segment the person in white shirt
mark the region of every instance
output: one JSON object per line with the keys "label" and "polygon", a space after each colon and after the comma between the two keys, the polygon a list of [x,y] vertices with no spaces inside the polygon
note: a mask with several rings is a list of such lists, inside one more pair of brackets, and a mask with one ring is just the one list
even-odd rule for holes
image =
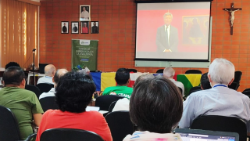
{"label": "person in white shirt", "polygon": [[[112,112],[117,111],[129,111],[129,104],[130,102],[127,98],[123,98],[123,99],[118,100],[115,105],[112,111]],[[140,81],[145,80],[150,78],[154,78],[155,77],[151,74],[144,74],[140,76],[136,79],[136,80],[133,87],[135,87]]]}
{"label": "person in white shirt", "polygon": [[43,93],[39,96],[39,100],[46,97],[50,97],[55,96],[55,89],[59,81],[60,77],[61,77],[67,73],[68,71],[65,69],[58,69],[55,74],[53,78],[52,79],[53,83],[54,81],[54,88],[52,88],[49,92],[45,92]]}
{"label": "person in white shirt", "polygon": [[81,13],[81,18],[83,18],[83,20],[89,20],[89,13],[83,5]]}
{"label": "person in white shirt", "polygon": [[175,74],[175,70],[171,67],[166,67],[163,72],[163,76],[168,79],[172,81],[176,86],[182,89],[182,95],[184,98],[184,90],[185,92],[184,85],[181,83],[183,82],[175,81],[175,79],[173,79],[173,78]]}
{"label": "person in white shirt", "polygon": [[45,72],[45,76],[38,79],[37,85],[38,84],[42,83],[53,84],[54,85],[53,81],[52,83],[52,79],[54,76],[56,71],[56,67],[54,65],[50,64],[46,66],[45,66],[44,70]]}
{"label": "person in white shirt", "polygon": [[249,98],[245,95],[227,87],[232,83],[234,79],[235,69],[234,65],[229,61],[225,59],[221,58],[217,58],[210,64],[209,68],[208,77],[210,84],[212,88],[205,90],[198,91],[191,94],[184,103],[184,108],[182,117],[179,123],[179,128],[186,128],[190,127],[194,119],[201,115],[214,115],[230,117],[236,117],[243,120],[247,123],[250,119],[250,102]]}

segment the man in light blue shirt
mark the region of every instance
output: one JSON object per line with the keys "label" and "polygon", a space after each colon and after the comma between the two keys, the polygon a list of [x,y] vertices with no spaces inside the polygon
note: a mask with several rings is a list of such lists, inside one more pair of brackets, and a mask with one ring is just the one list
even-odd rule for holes
{"label": "man in light blue shirt", "polygon": [[208,77],[210,83],[212,87],[211,89],[204,90],[193,93],[187,99],[184,103],[183,115],[179,123],[179,128],[186,128],[190,127],[194,119],[201,115],[215,115],[231,117],[236,117],[243,120],[247,123],[250,119],[250,102],[249,98],[245,95],[227,87],[233,82],[234,78],[235,68],[233,64],[229,61],[221,58],[216,58],[211,64],[209,68]]}
{"label": "man in light blue shirt", "polygon": [[54,65],[50,64],[48,65],[46,65],[44,69],[45,73],[45,76],[38,79],[37,85],[38,84],[42,83],[53,84],[54,85],[53,81],[52,80],[52,79],[54,76],[56,72],[56,67]]}

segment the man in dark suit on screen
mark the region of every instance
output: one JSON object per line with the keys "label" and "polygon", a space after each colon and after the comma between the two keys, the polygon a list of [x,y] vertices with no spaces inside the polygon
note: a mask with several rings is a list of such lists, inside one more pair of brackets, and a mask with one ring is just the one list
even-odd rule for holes
{"label": "man in dark suit on screen", "polygon": [[158,28],[156,38],[157,51],[160,52],[178,52],[178,41],[179,43],[178,36],[178,29],[175,27],[171,25],[171,23],[173,19],[173,15],[171,13],[167,12],[168,13],[165,13],[163,17],[164,19],[165,25],[162,26]]}

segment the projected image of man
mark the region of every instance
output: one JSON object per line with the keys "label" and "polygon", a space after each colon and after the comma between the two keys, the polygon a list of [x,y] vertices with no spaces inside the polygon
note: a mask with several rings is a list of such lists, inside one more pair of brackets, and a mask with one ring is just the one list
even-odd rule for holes
{"label": "projected image of man", "polygon": [[168,12],[163,15],[165,25],[162,26],[158,28],[156,38],[156,43],[158,52],[177,52],[178,50],[177,45],[178,47],[178,29],[175,27],[171,25],[173,19],[173,15],[169,12]]}

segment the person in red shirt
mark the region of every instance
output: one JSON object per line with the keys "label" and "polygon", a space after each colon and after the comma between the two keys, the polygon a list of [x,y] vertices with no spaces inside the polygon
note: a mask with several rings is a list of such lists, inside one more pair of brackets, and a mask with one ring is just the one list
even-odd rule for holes
{"label": "person in red shirt", "polygon": [[84,22],[82,28],[82,33],[89,33],[88,30],[87,24],[88,23]]}
{"label": "person in red shirt", "polygon": [[96,88],[94,82],[89,75],[84,74],[79,72],[69,72],[61,77],[57,86],[55,95],[56,97],[56,101],[59,107],[59,110],[50,110],[46,111],[42,118],[42,120],[38,130],[37,135],[36,141],[40,141],[41,136],[44,131],[48,129],[55,128],[67,128],[80,129],[89,131],[94,132],[100,136],[106,141],[112,141],[112,138],[110,130],[106,121],[102,114],[96,111],[88,111],[90,112],[85,111],[86,107],[91,102],[92,96]]}

